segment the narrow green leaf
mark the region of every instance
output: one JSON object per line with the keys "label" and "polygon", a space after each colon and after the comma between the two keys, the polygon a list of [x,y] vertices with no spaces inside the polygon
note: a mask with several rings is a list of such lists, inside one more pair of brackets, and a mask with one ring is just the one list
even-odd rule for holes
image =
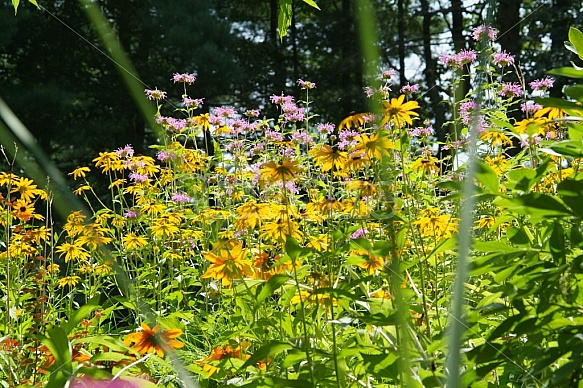
{"label": "narrow green leaf", "polygon": [[15,16],[17,13],[17,12],[19,5],[20,0],[12,0],[12,2],[15,12]]}
{"label": "narrow green leaf", "polygon": [[278,21],[278,25],[279,35],[280,39],[287,35],[287,28],[291,25],[292,15],[292,0],[279,0],[278,3],[279,8]]}
{"label": "narrow green leaf", "polygon": [[557,191],[564,203],[571,208],[578,217],[583,218],[583,201],[581,200],[583,197],[583,181],[568,179],[561,181],[557,186]]}
{"label": "narrow green leaf", "polygon": [[268,281],[258,288],[257,301],[259,303],[261,303],[275,291],[289,280],[292,279],[288,275],[282,274],[277,274],[272,276]]}
{"label": "narrow green leaf", "polygon": [[63,329],[59,327],[54,327],[47,330],[47,336],[42,338],[41,341],[49,350],[55,358],[55,361],[51,369],[55,371],[52,374],[47,387],[64,387],[73,370],[71,360],[71,351],[69,341],[67,335]]}
{"label": "narrow green leaf", "polygon": [[320,10],[320,9],[316,3],[315,1],[311,0],[303,0],[305,3],[319,10]]}
{"label": "narrow green leaf", "polygon": [[561,141],[549,146],[551,150],[563,156],[567,156],[574,157],[578,158],[583,157],[583,145],[580,141],[566,140],[565,141]]}
{"label": "narrow green leaf", "polygon": [[267,359],[269,357],[277,355],[282,352],[293,348],[293,346],[288,343],[280,341],[270,341],[254,352],[252,356],[241,366],[240,370],[244,370],[247,366],[254,365],[259,361]]}
{"label": "narrow green leaf", "polygon": [[536,102],[546,107],[551,107],[558,108],[566,110],[574,110],[578,112],[583,111],[583,107],[572,101],[570,101],[560,98],[548,97],[543,98],[533,98]]}

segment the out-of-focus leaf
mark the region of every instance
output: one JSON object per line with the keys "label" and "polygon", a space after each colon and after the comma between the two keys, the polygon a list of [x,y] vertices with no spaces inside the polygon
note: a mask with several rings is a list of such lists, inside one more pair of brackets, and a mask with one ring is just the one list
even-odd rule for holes
{"label": "out-of-focus leaf", "polygon": [[583,78],[583,70],[579,70],[572,67],[560,67],[562,68],[558,68],[548,71],[547,70],[547,74],[563,76],[571,78],[576,78],[578,79]]}
{"label": "out-of-focus leaf", "polygon": [[583,59],[583,32],[574,27],[570,27],[568,35],[570,43],[572,44],[575,50],[575,53],[580,57],[578,58]]}

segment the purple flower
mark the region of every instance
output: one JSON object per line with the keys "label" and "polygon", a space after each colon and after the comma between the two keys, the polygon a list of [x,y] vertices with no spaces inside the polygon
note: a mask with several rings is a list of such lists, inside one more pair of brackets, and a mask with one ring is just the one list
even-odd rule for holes
{"label": "purple flower", "polygon": [[394,69],[391,69],[384,71],[380,74],[378,78],[382,80],[388,81],[389,80],[396,74],[396,70]]}
{"label": "purple flower", "polygon": [[166,97],[166,92],[164,91],[158,90],[157,88],[153,90],[147,89],[145,89],[145,91],[146,95],[149,100],[158,100],[165,99]]}
{"label": "purple flower", "polygon": [[293,101],[293,96],[284,96],[283,94],[280,96],[274,95],[270,96],[270,98],[271,102],[277,105],[281,105],[287,103],[292,103]]}
{"label": "purple flower", "polygon": [[495,64],[501,68],[502,68],[506,66],[513,65],[515,57],[503,51],[495,54],[493,60]]}
{"label": "purple flower", "polygon": [[203,100],[205,99],[192,99],[188,97],[184,97],[183,102],[184,106],[188,108],[192,108],[196,109],[200,107],[203,103]]}
{"label": "purple flower", "polygon": [[498,93],[499,95],[507,98],[511,98],[518,97],[520,96],[522,92],[522,88],[520,84],[516,83],[511,83],[503,82],[502,84],[502,88]]}
{"label": "purple flower", "polygon": [[[285,188],[284,186],[285,191],[286,191],[291,194],[298,194],[299,191],[297,187],[295,182],[291,181],[286,181],[285,184]],[[283,187],[283,183],[282,181],[278,181],[273,185],[276,187]]]}
{"label": "purple flower", "polygon": [[173,152],[166,151],[164,150],[160,150],[156,155],[158,160],[162,162],[176,158],[176,154]]}
{"label": "purple flower", "polygon": [[444,54],[440,56],[440,60],[445,66],[450,67],[458,67],[458,64],[455,56],[453,56],[446,54]]}
{"label": "purple flower", "polygon": [[335,125],[331,123],[328,123],[322,124],[321,123],[316,125],[317,130],[319,134],[326,135],[331,133],[334,131]]}
{"label": "purple flower", "polygon": [[251,154],[255,155],[259,155],[263,153],[264,151],[264,145],[260,143],[259,144],[255,144],[250,150]]}
{"label": "purple flower", "polygon": [[472,32],[472,36],[475,41],[480,41],[485,38],[491,41],[495,41],[497,37],[497,31],[493,28],[484,24],[473,29]]}
{"label": "purple flower", "polygon": [[134,172],[133,172],[129,174],[130,181],[131,180],[137,183],[141,183],[146,182],[149,178],[150,177],[146,174],[141,174]]}
{"label": "purple flower", "polygon": [[478,109],[476,102],[473,100],[469,100],[469,101],[461,103],[459,113],[460,111],[461,120],[464,124],[468,124],[471,118],[470,115],[471,117],[472,111],[473,112]]}
{"label": "purple flower", "polygon": [[282,135],[272,130],[268,129],[267,129],[265,133],[266,138],[271,141],[278,142],[282,142],[283,140],[284,139]]}
{"label": "purple flower", "polygon": [[134,152],[134,150],[131,145],[127,144],[124,148],[120,148],[116,150],[115,151],[115,152],[119,158],[130,158],[133,156]]}
{"label": "purple flower", "polygon": [[361,238],[365,237],[369,232],[366,228],[360,228],[351,234],[350,239],[354,239]]}
{"label": "purple flower", "polygon": [[543,91],[543,92],[553,87],[554,83],[554,82],[553,78],[549,77],[544,77],[546,78],[536,80],[529,83],[530,87],[535,91]]}
{"label": "purple flower", "polygon": [[303,89],[312,89],[316,88],[316,87],[315,83],[309,81],[305,81],[301,79],[298,79],[297,84]]}
{"label": "purple flower", "polygon": [[135,210],[129,209],[124,213],[124,217],[131,219],[135,219],[139,217],[139,215]]}
{"label": "purple flower", "polygon": [[181,192],[177,192],[172,195],[172,201],[176,203],[181,204],[189,202],[191,198],[186,194]]}
{"label": "purple flower", "polygon": [[193,73],[194,74],[183,73],[185,74],[174,73],[173,77],[172,79],[174,83],[186,83],[190,85],[194,83],[196,79],[197,75]]}
{"label": "purple flower", "polygon": [[419,84],[412,84],[414,85],[407,84],[400,89],[400,93],[403,94],[407,95],[415,93],[419,90]]}
{"label": "purple flower", "polygon": [[474,50],[462,50],[454,56],[454,58],[456,62],[460,67],[464,65],[469,64],[473,62],[477,59],[477,52]]}
{"label": "purple flower", "polygon": [[245,112],[245,116],[251,118],[255,118],[259,117],[260,114],[260,110],[258,109],[254,109],[252,110],[248,110]]}
{"label": "purple flower", "polygon": [[182,119],[178,119],[172,118],[171,117],[166,120],[166,128],[168,131],[175,132],[177,133],[182,131],[186,126],[186,120]]}
{"label": "purple flower", "polygon": [[214,108],[213,113],[215,116],[222,117],[228,117],[232,116],[236,114],[236,110],[232,107],[228,106],[226,107],[218,107]]}
{"label": "purple flower", "polygon": [[314,143],[313,139],[311,137],[307,132],[300,130],[300,131],[293,133],[291,137],[291,140],[296,142],[300,144],[308,145]]}
{"label": "purple flower", "polygon": [[521,109],[524,113],[529,114],[535,113],[537,111],[543,108],[542,107],[540,104],[536,103],[522,103],[521,105]]}
{"label": "purple flower", "polygon": [[339,132],[339,137],[340,141],[338,144],[338,148],[342,150],[348,149],[350,147],[356,145],[358,142],[357,136],[358,138],[359,133],[353,130],[344,130]]}

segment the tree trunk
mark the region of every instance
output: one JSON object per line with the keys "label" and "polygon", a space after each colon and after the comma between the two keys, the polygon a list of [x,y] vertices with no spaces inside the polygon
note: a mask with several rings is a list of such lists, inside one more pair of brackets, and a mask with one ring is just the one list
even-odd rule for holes
{"label": "tree trunk", "polygon": [[404,0],[398,0],[397,5],[397,16],[398,44],[398,48],[400,85],[401,87],[406,85],[407,81],[405,75],[405,59],[406,53],[405,44],[404,9]]}

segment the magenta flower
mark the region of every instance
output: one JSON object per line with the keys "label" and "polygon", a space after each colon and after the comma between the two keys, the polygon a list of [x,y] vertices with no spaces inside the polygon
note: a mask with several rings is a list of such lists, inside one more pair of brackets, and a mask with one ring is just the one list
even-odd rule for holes
{"label": "magenta flower", "polygon": [[382,80],[388,81],[389,80],[396,74],[396,70],[394,69],[391,69],[384,71],[380,74],[378,78]]}
{"label": "magenta flower", "polygon": [[194,83],[196,79],[197,75],[193,73],[194,74],[182,73],[184,74],[174,73],[173,77],[172,79],[174,83],[186,83],[190,85]]}
{"label": "magenta flower", "polygon": [[527,114],[532,114],[541,109],[542,109],[542,106],[540,104],[536,103],[522,103],[521,106],[522,113],[523,112]]}
{"label": "magenta flower", "polygon": [[270,96],[270,98],[271,102],[277,105],[281,105],[287,103],[293,103],[293,96],[285,96],[282,94],[281,96],[273,95]]}
{"label": "magenta flower", "polygon": [[312,89],[316,88],[316,87],[315,83],[309,81],[305,81],[301,79],[298,79],[297,84],[303,89]]}
{"label": "magenta flower", "polygon": [[236,114],[236,112],[235,108],[228,106],[224,107],[220,107],[214,108],[213,113],[215,116],[222,117],[228,117],[232,116]]}
{"label": "magenta flower", "polygon": [[166,98],[166,92],[164,91],[158,90],[157,88],[153,90],[147,89],[145,89],[145,91],[146,95],[149,100],[161,100]]}
{"label": "magenta flower", "polygon": [[183,102],[184,106],[188,108],[192,108],[196,109],[200,107],[203,103],[203,100],[205,99],[192,99],[188,97],[184,97]]}
{"label": "magenta flower", "polygon": [[176,158],[176,154],[173,152],[166,151],[164,150],[160,150],[156,155],[158,160],[162,162]]}
{"label": "magenta flower", "polygon": [[460,67],[464,65],[469,64],[473,62],[477,59],[477,52],[474,50],[462,50],[454,56],[455,61],[458,65]]}
{"label": "magenta flower", "polygon": [[245,112],[245,116],[251,118],[255,118],[259,117],[260,113],[260,110],[258,109],[251,109],[253,110],[248,110]]}
{"label": "magenta flower", "polygon": [[495,41],[497,37],[497,31],[493,28],[484,24],[473,29],[472,32],[472,36],[475,41],[480,41],[485,38],[486,39],[490,41]]}
{"label": "magenta flower", "polygon": [[119,158],[130,158],[133,156],[134,152],[134,150],[131,145],[127,144],[124,148],[120,148],[114,151]]}
{"label": "magenta flower", "polygon": [[530,87],[535,91],[543,91],[543,92],[553,87],[554,83],[554,79],[550,77],[544,77],[546,78],[536,80],[529,83]]}
{"label": "magenta flower", "polygon": [[321,123],[316,125],[316,128],[319,134],[326,135],[331,133],[334,131],[335,125],[331,123],[327,123],[323,124]]}
{"label": "magenta flower", "polygon": [[181,192],[177,192],[172,195],[172,201],[178,204],[181,204],[189,202],[191,198],[186,194]]}
{"label": "magenta flower", "polygon": [[501,68],[508,66],[513,65],[515,57],[503,51],[498,53],[494,54],[493,60],[496,65]]}
{"label": "magenta flower", "polygon": [[407,84],[400,89],[400,93],[403,94],[407,95],[415,93],[419,90],[419,84],[412,84],[414,85]]}
{"label": "magenta flower", "polygon": [[464,124],[468,125],[471,119],[471,114],[479,108],[474,100],[469,100],[469,101],[461,103],[460,106],[460,111],[461,120]]}
{"label": "magenta flower", "polygon": [[127,218],[131,219],[135,219],[139,217],[139,215],[135,210],[129,209],[124,213],[124,217]]}
{"label": "magenta flower", "polygon": [[499,95],[507,98],[511,98],[518,97],[520,96],[522,92],[522,88],[520,84],[516,83],[511,83],[503,82],[502,84],[502,88],[498,93]]}
{"label": "magenta flower", "polygon": [[366,228],[360,228],[351,234],[350,239],[364,238],[369,232]]}
{"label": "magenta flower", "polygon": [[149,178],[150,177],[146,174],[141,174],[134,172],[133,172],[129,174],[130,181],[131,179],[133,182],[140,183],[146,182]]}

